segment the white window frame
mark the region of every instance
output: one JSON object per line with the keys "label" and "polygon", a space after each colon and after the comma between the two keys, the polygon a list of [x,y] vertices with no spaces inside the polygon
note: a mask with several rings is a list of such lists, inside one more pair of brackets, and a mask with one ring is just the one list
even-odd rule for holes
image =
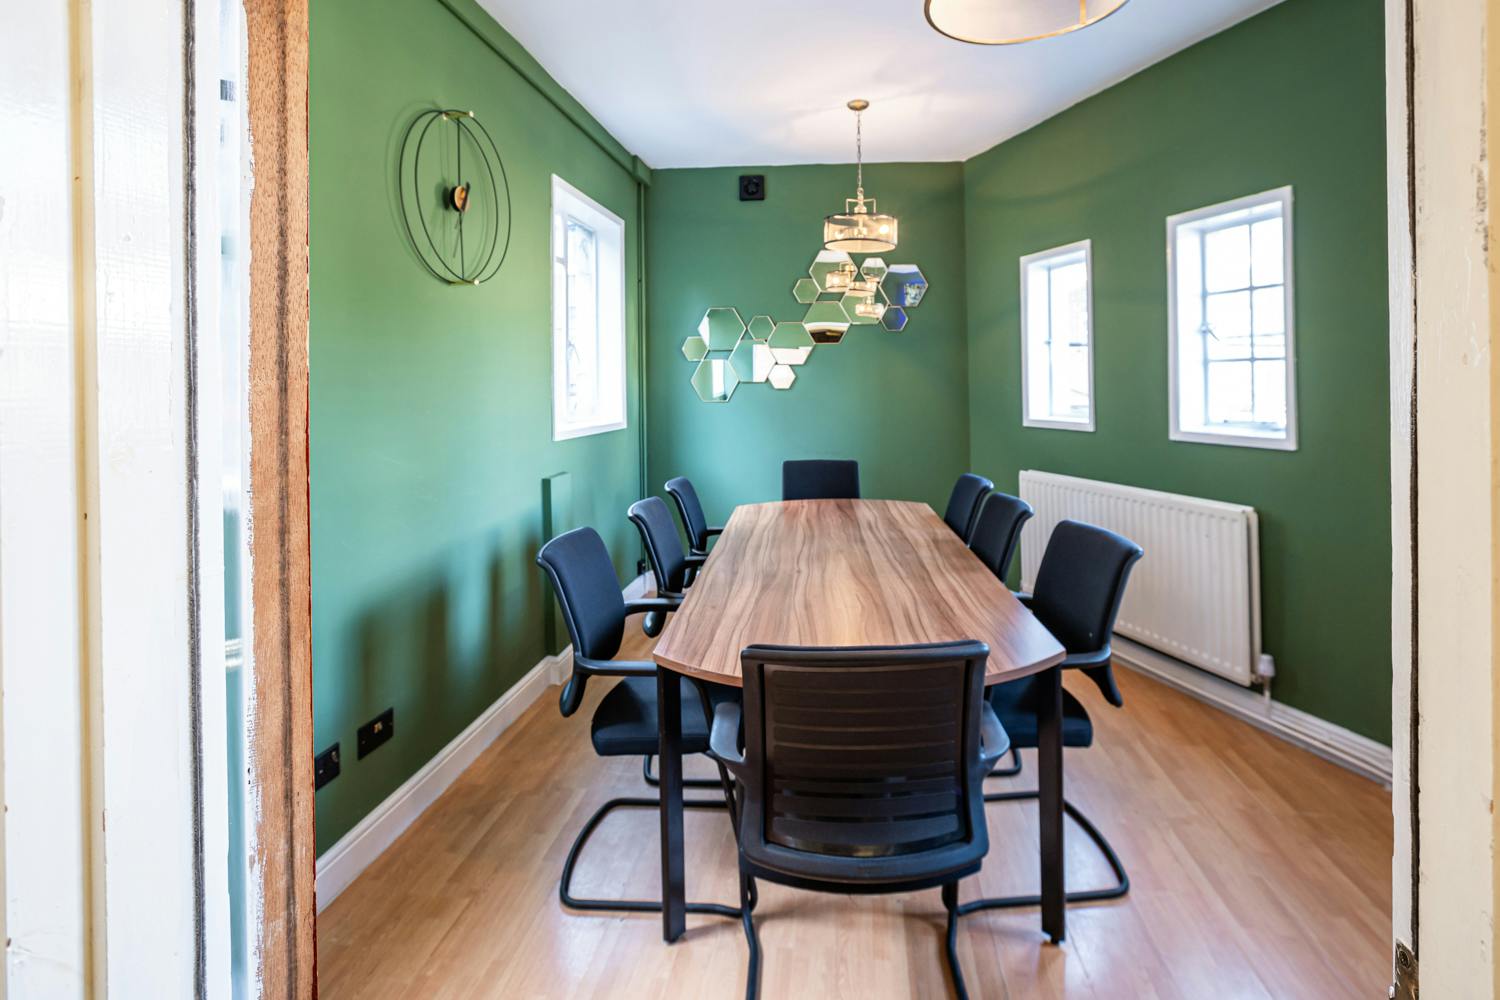
{"label": "white window frame", "polygon": [[[1094,323],[1091,238],[1020,257],[1020,319],[1022,406],[1022,422],[1024,427],[1093,432],[1096,428],[1095,382],[1094,373]],[[1028,272],[1031,266],[1059,257],[1076,255],[1081,250],[1084,258],[1087,306],[1086,320],[1088,389],[1088,412],[1086,420],[1064,420],[1031,417],[1029,350]]]}
{"label": "white window frame", "polygon": [[[625,429],[628,425],[628,354],[627,347],[625,257],[626,253],[625,224],[623,219],[557,175],[553,175],[551,188],[549,280],[553,287],[552,302],[552,440],[560,441]],[[560,382],[566,375],[566,338],[559,312],[567,307],[556,299],[554,273],[560,254],[558,215],[565,210],[571,216],[594,227],[599,239],[600,308],[599,313],[601,351],[609,340],[617,342],[619,378],[619,416],[587,424],[569,424],[564,413],[566,393]],[[618,304],[614,303],[604,286],[606,275],[618,271]]]}
{"label": "white window frame", "polygon": [[[1298,449],[1298,429],[1296,400],[1295,310],[1293,236],[1293,188],[1289,185],[1171,216],[1166,222],[1169,320],[1169,436],[1172,441],[1213,444],[1286,451]],[[1180,410],[1179,357],[1178,276],[1176,253],[1178,229],[1206,219],[1274,203],[1279,204],[1283,223],[1283,279],[1285,319],[1286,425],[1284,436],[1275,437],[1247,432],[1186,430],[1182,427]]]}

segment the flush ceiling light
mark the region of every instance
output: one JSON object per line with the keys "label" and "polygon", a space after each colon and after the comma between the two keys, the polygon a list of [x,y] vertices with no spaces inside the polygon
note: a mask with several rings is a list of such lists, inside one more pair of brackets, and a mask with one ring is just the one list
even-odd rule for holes
{"label": "flush ceiling light", "polygon": [[1099,22],[1124,6],[1127,0],[925,0],[926,19],[940,33],[960,41],[985,45],[1007,45],[1043,39],[1066,34]]}
{"label": "flush ceiling light", "polygon": [[888,252],[898,245],[898,219],[878,213],[875,199],[865,197],[862,181],[862,113],[870,104],[865,100],[851,100],[847,106],[856,114],[857,184],[855,198],[847,199],[844,213],[826,216],[824,225],[825,249],[862,254]]}

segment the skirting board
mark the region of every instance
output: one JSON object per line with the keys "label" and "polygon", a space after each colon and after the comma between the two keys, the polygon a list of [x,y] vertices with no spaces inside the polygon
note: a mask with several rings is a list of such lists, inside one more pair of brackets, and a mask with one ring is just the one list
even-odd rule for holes
{"label": "skirting board", "polygon": [[402,834],[500,734],[553,685],[561,684],[569,677],[572,651],[570,646],[557,655],[544,658],[425,765],[316,860],[316,907],[320,913]]}
{"label": "skirting board", "polygon": [[1115,658],[1120,664],[1152,677],[1256,727],[1361,775],[1391,787],[1393,768],[1392,751],[1390,747],[1300,710],[1272,700],[1257,692],[1234,684],[1116,634],[1113,641]]}

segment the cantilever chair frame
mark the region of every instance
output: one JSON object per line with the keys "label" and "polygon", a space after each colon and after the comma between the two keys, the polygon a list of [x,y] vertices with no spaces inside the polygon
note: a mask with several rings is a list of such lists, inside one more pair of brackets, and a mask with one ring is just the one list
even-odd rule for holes
{"label": "cantilever chair frame", "polygon": [[[982,778],[1009,748],[1009,739],[984,694],[984,675],[989,649],[978,641],[898,647],[807,648],[751,645],[742,652],[745,705],[728,702],[718,706],[711,726],[709,755],[720,764],[726,801],[736,827],[740,872],[740,913],[749,951],[746,987],[746,1000],[756,1000],[759,994],[760,948],[753,917],[758,877],[796,888],[839,894],[883,894],[939,887],[947,917],[945,954],[957,997],[967,1000],[968,995],[957,951],[957,919],[966,911],[958,902],[958,880],[978,872],[989,843],[983,808]],[[943,847],[912,854],[875,857],[806,853],[767,842],[757,833],[754,860],[746,854],[745,839],[761,821],[768,791],[762,787],[761,762],[749,760],[739,741],[743,727],[747,746],[765,739],[759,719],[764,697],[764,669],[767,664],[837,667],[841,665],[877,666],[884,660],[895,666],[967,660],[965,684],[968,697],[978,701],[978,727],[966,734],[973,757],[966,776],[968,841],[955,847],[950,866],[942,866]],[[771,857],[788,863],[789,871],[776,868]]]}
{"label": "cantilever chair frame", "polygon": [[[642,661],[600,660],[582,655],[582,631],[555,568],[545,557],[545,544],[535,560],[548,576],[561,608],[573,647],[573,671],[559,698],[560,715],[570,718],[581,705],[587,681],[593,677],[657,677],[657,669],[654,663]],[[623,808],[645,808],[660,810],[659,798],[617,797],[605,802],[586,820],[569,849],[559,881],[559,900],[568,909],[587,911],[661,913],[664,907],[660,900],[604,899],[574,896],[572,882],[577,863],[587,843],[598,827],[611,812]],[[625,618],[635,614],[660,615],[656,628],[658,633],[666,615],[680,605],[681,597],[623,600]],[[735,918],[741,916],[740,909],[721,904],[687,902],[686,912]],[[714,800],[684,800],[684,808],[725,808],[726,802]],[[707,719],[713,717],[707,694],[701,683],[694,681]]]}

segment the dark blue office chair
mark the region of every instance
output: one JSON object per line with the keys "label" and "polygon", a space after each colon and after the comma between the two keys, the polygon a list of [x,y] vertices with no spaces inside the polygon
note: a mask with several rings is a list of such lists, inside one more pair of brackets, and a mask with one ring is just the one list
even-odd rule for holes
{"label": "dark blue office chair", "polygon": [[[1030,505],[1016,497],[996,491],[985,500],[976,520],[969,541],[970,548],[1003,583],[1008,572],[1024,525],[1034,514]],[[1018,749],[1012,745],[1010,765],[992,771],[992,777],[1010,777],[1021,773],[1022,764]]]}
{"label": "dark blue office chair", "polygon": [[783,500],[860,499],[860,488],[858,462],[851,460],[790,460],[783,462]]}
{"label": "dark blue office chair", "polygon": [[955,533],[967,544],[972,534],[982,503],[995,487],[992,481],[972,473],[965,473],[959,477],[951,493],[943,519]]}
{"label": "dark blue office chair", "polygon": [[[684,552],[676,526],[664,501],[655,496],[637,502],[629,508],[628,515],[639,531],[656,581],[657,595],[680,602],[694,575],[707,559],[705,554]],[[642,774],[644,781],[652,787],[659,787],[659,778],[651,771],[655,748],[643,756]],[[665,611],[647,613],[645,623],[647,634],[657,635],[662,626],[658,618],[664,619]],[[714,779],[684,779],[684,788],[717,788],[720,784]]]}
{"label": "dark blue office chair", "polygon": [[[1033,594],[1017,595],[1068,652],[1060,667],[1081,669],[1098,687],[1110,704],[1119,708],[1124,704],[1110,666],[1112,632],[1129,575],[1142,553],[1141,547],[1117,534],[1095,526],[1065,519],[1054,528],[1040,565]],[[1039,714],[1049,691],[1046,673],[991,687],[987,699],[1017,748],[1038,748]],[[1064,809],[1098,847],[1116,876],[1113,887],[1066,893],[1068,903],[1106,900],[1126,895],[1130,882],[1122,862],[1106,838],[1081,811],[1064,799]],[[1063,690],[1062,739],[1063,747],[1085,748],[1093,744],[1093,726],[1087,710],[1075,696]],[[972,901],[961,912],[1039,905],[1040,896],[1016,896]],[[986,802],[1039,799],[1037,790],[986,793]]]}
{"label": "dark blue office chair", "polygon": [[665,488],[676,504],[687,536],[691,554],[706,554],[711,539],[724,531],[723,527],[712,527],[708,525],[700,500],[691,481],[685,477],[676,477],[665,482]]}
{"label": "dark blue office chair", "polygon": [[[553,585],[573,647],[573,674],[561,694],[559,708],[565,718],[578,710],[590,678],[610,676],[622,678],[601,700],[591,722],[591,737],[595,752],[604,757],[654,754],[658,746],[657,684],[655,663],[613,660],[619,652],[627,616],[643,612],[669,612],[681,602],[673,597],[624,601],[607,548],[595,530],[584,526],[549,540],[536,558]],[[616,808],[659,808],[656,798],[613,798],[596,810],[580,830],[566,857],[559,888],[561,903],[573,909],[595,911],[661,912],[661,901],[591,899],[572,896],[571,885],[574,869],[586,842],[605,817]],[[735,692],[717,686],[699,685],[684,676],[682,683],[682,746],[684,754],[706,752],[712,703],[719,698],[732,697]],[[738,917],[740,910],[718,904],[688,903],[687,911]],[[722,800],[684,802],[689,808],[724,808]]]}
{"label": "dark blue office chair", "polygon": [[758,996],[760,952],[753,916],[756,878],[815,891],[843,894],[907,892],[940,886],[947,915],[946,955],[958,997],[967,997],[956,948],[957,881],[978,871],[989,846],[982,797],[982,778],[1008,746],[1007,736],[983,697],[983,681],[989,649],[979,642],[884,648],[806,648],[751,646],[742,651],[743,707],[727,702],[716,707],[709,752],[735,779],[724,788],[738,831],[742,920],[749,950],[746,997]]}

